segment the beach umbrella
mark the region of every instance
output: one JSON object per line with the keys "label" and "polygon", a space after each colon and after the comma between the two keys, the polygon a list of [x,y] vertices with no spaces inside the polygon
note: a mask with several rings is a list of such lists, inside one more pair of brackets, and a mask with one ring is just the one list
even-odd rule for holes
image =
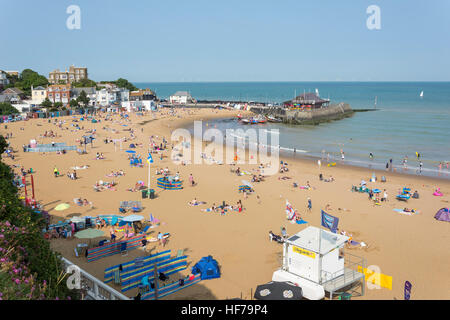
{"label": "beach umbrella", "polygon": [[100,237],[104,236],[104,232],[100,230],[91,228],[90,229],[86,229],[78,232],[73,235],[79,239],[89,239],[89,247],[91,244],[91,239]]}
{"label": "beach umbrella", "polygon": [[140,215],[131,215],[126,217],[125,217],[121,220],[124,222],[133,222],[140,221],[144,219],[144,217]]}
{"label": "beach umbrella", "polygon": [[285,282],[273,282],[273,281],[266,284],[261,285],[257,286],[255,291],[254,298],[258,300],[301,300],[303,296],[301,287],[296,286]]}
{"label": "beach umbrella", "polygon": [[71,206],[70,205],[66,203],[63,203],[58,205],[55,208],[56,211],[62,211],[67,209]]}
{"label": "beach umbrella", "polygon": [[86,229],[78,232],[74,234],[74,236],[80,239],[91,239],[99,237],[104,236],[104,232],[100,230],[91,228],[90,229]]}
{"label": "beach umbrella", "polygon": [[128,150],[124,152],[129,153],[133,154],[137,152],[133,150],[132,150]]}
{"label": "beach umbrella", "polygon": [[253,188],[253,185],[249,182],[246,180],[241,180],[243,184],[250,187],[251,188]]}

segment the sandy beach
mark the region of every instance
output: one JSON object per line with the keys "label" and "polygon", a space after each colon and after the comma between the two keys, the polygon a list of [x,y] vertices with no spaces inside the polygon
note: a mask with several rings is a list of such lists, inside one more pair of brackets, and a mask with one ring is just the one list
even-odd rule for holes
{"label": "sandy beach", "polygon": [[[12,133],[11,144],[17,152],[14,160],[3,158],[7,164],[33,168],[37,199],[52,216],[54,222],[64,220],[68,215],[79,213],[84,216],[95,216],[101,214],[118,214],[119,202],[127,200],[143,201],[143,214],[147,218],[152,214],[163,222],[153,233],[170,232],[171,236],[165,248],[175,253],[180,249],[185,249],[190,265],[182,274],[188,274],[191,267],[202,257],[211,255],[221,264],[222,278],[202,282],[163,299],[223,299],[236,297],[251,298],[250,293],[259,284],[270,281],[273,273],[280,265],[282,245],[269,241],[268,231],[279,234],[282,226],[286,227],[288,234],[293,234],[310,225],[320,227],[321,209],[340,218],[339,228],[352,234],[354,240],[366,243],[369,247],[346,249],[351,253],[365,258],[368,266],[378,266],[382,273],[393,278],[392,289],[366,289],[365,295],[354,299],[402,299],[405,280],[412,282],[412,299],[450,299],[450,277],[448,271],[450,263],[450,223],[434,220],[435,213],[441,208],[450,206],[450,180],[379,171],[375,171],[378,178],[386,175],[387,183],[369,182],[373,170],[338,164],[334,167],[327,167],[325,160],[319,170],[317,160],[299,159],[280,159],[288,162],[289,172],[267,176],[263,182],[253,183],[255,192],[246,199],[237,191],[242,179],[251,180],[251,176],[238,176],[231,172],[228,164],[176,166],[170,158],[170,137],[173,130],[184,127],[196,120],[235,117],[240,111],[201,109],[178,109],[175,116],[170,114],[168,109],[141,116],[130,112],[128,122],[117,115],[112,116],[113,121],[104,121],[105,115],[95,116],[100,122],[77,121],[82,130],[75,130],[71,117],[53,118],[50,123],[45,119],[35,119],[2,125],[0,134]],[[126,191],[141,179],[147,186],[148,165],[141,168],[130,167],[126,151],[130,143],[137,144],[136,152],[146,159],[149,139],[153,135],[159,144],[164,136],[169,146],[162,160],[154,154],[151,172],[151,185],[156,191],[157,199],[141,199],[141,193]],[[51,240],[52,248],[102,281],[105,268],[130,260],[145,253],[140,249],[130,251],[127,257],[116,255],[88,263],[84,257],[74,257],[74,246],[81,241],[75,238]],[[40,143],[64,142],[68,145],[77,145],[77,139],[93,128],[97,132],[93,146],[87,145],[88,154],[80,155],[73,150],[63,154],[22,152],[22,146],[34,138]],[[184,190],[170,191],[157,188],[155,170],[166,167],[173,173],[179,172],[184,184]],[[358,185],[363,178],[370,188],[387,189],[388,201],[376,206],[365,193],[351,192],[352,185]],[[201,210],[223,202],[235,205],[240,199],[245,209],[242,213],[229,212],[225,215]],[[285,210],[286,198],[308,223],[300,225],[288,223]],[[404,186],[418,191],[420,198],[401,203],[394,197]],[[116,190],[94,191],[93,186],[99,180],[117,182]],[[72,167],[88,165],[89,169],[77,170],[78,180],[71,180],[66,175]],[[419,214],[405,215],[397,213],[392,209],[405,207],[417,210]],[[119,139],[123,137],[129,139],[121,146],[103,142],[104,138]],[[86,198],[94,206],[76,206],[74,198]],[[123,170],[126,175],[119,177],[106,177],[111,171]],[[64,211],[55,211],[56,204],[70,203],[70,208]],[[307,190],[292,187],[294,181],[303,187],[308,181],[313,189]],[[207,204],[189,207],[188,202],[195,198]],[[325,177],[334,176],[335,182],[319,181],[319,172]],[[237,165],[243,170],[256,170],[258,165]],[[57,133],[57,138],[40,137],[49,130]],[[163,250],[162,246],[149,244],[152,253]],[[55,179],[52,171],[55,165],[63,175]],[[445,196],[437,197],[432,194],[438,186]],[[191,173],[197,185],[192,187],[187,184]],[[312,199],[312,211],[307,210],[307,198]],[[103,153],[105,160],[96,160],[96,152]],[[61,128],[54,124],[54,120],[65,121]],[[135,139],[130,138],[129,127],[134,130]],[[137,293],[131,290],[126,294],[131,297]],[[281,180],[284,175],[292,179]],[[107,238],[109,228],[104,228]]]}

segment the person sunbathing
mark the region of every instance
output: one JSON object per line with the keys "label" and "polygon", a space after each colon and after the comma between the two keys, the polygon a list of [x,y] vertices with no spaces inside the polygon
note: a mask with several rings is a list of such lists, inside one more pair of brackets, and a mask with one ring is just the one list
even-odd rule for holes
{"label": "person sunbathing", "polygon": [[188,203],[192,206],[198,205],[199,204],[196,198],[193,199],[193,200]]}

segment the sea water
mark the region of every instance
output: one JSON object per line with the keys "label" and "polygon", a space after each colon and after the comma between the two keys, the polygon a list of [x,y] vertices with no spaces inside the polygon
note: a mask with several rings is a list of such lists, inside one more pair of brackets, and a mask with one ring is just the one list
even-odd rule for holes
{"label": "sea water", "polygon": [[[314,92],[318,88],[321,98],[330,98],[332,103],[343,102],[348,103],[354,109],[374,109],[376,100],[376,111],[356,113],[350,118],[314,125],[289,125],[274,123],[255,125],[243,125],[235,119],[226,119],[211,121],[204,123],[204,129],[215,127],[219,129],[255,128],[267,130],[268,136],[278,128],[281,154],[292,153],[296,148],[296,156],[330,157],[330,161],[341,161],[341,149],[345,154],[345,163],[372,168],[384,169],[391,158],[397,171],[415,174],[419,174],[419,162],[416,156],[417,151],[420,155],[420,159],[423,163],[422,174],[449,178],[446,162],[450,162],[450,82],[262,82],[192,83],[183,83],[135,83],[139,88],[150,88],[156,92],[159,99],[166,99],[177,91],[189,91],[193,98],[200,100],[217,100],[252,101],[271,103],[280,103],[304,92]],[[407,156],[407,170],[404,169],[403,160]],[[424,97],[419,97],[422,90]],[[368,156],[373,153],[373,160]],[[441,161],[442,171],[438,166]]]}

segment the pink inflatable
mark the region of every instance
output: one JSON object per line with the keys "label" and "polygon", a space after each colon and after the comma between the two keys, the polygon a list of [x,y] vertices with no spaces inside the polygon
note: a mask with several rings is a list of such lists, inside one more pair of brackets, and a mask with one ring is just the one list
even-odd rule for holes
{"label": "pink inflatable", "polygon": [[440,190],[440,188],[437,188],[435,192],[432,194],[435,196],[443,196],[443,195]]}

